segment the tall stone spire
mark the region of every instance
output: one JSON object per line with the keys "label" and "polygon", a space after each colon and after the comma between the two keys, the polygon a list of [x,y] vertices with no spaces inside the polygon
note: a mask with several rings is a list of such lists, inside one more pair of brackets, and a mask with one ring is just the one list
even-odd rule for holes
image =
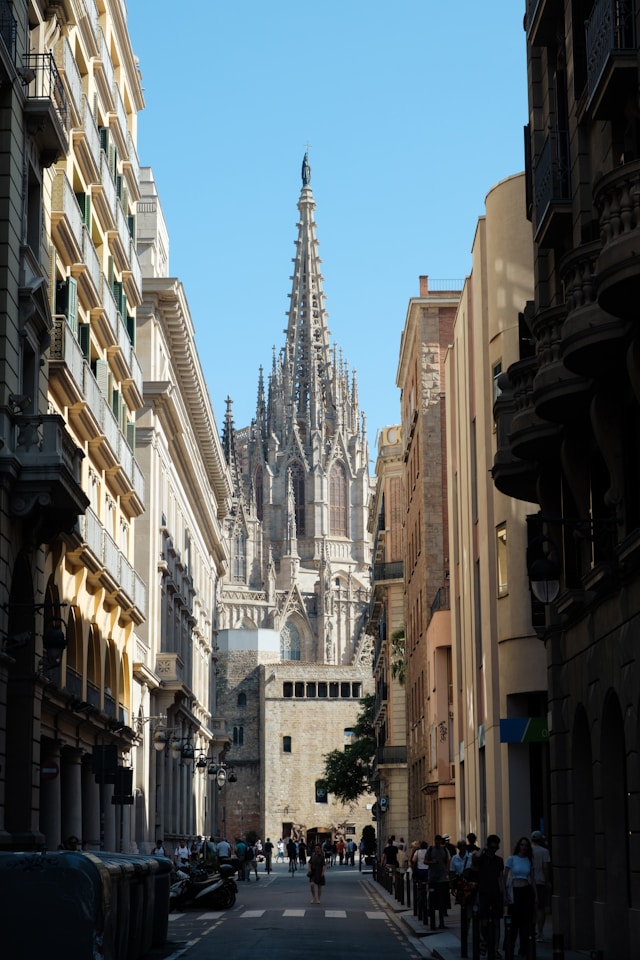
{"label": "tall stone spire", "polygon": [[225,459],[230,469],[233,486],[232,512],[236,513],[238,503],[242,500],[243,496],[241,477],[235,443],[235,433],[232,409],[232,400],[230,396],[226,397],[226,411],[222,437],[222,443]]}
{"label": "tall stone spire", "polygon": [[324,414],[333,407],[333,371],[323,291],[314,212],[316,206],[311,187],[311,170],[305,153],[302,168],[302,188],[298,204],[300,215],[292,281],[286,343],[283,360],[285,368],[285,404],[302,434],[320,429]]}

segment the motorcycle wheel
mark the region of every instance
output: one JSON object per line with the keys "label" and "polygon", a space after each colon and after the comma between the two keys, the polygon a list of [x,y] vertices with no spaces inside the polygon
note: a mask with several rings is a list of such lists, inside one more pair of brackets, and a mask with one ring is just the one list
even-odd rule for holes
{"label": "motorcycle wheel", "polygon": [[221,904],[222,909],[228,909],[232,908],[235,904],[236,900],[236,896],[235,892],[231,890],[226,890],[224,898]]}

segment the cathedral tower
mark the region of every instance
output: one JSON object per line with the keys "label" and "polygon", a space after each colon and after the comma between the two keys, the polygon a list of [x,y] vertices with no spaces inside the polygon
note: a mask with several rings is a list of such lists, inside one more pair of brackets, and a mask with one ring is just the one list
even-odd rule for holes
{"label": "cathedral tower", "polygon": [[[318,780],[323,770],[322,755],[344,745],[345,731],[353,726],[361,697],[371,686],[371,643],[364,631],[369,600],[370,546],[366,527],[370,486],[365,418],[359,409],[356,374],[330,340],[317,241],[310,167],[306,153],[303,161],[297,237],[285,343],[278,353],[274,348],[268,377],[259,369],[256,415],[249,428],[235,430],[229,399],[222,442],[235,484],[233,509],[227,527],[232,568],[218,598],[217,625],[225,716],[233,717],[233,745],[227,758],[240,773],[236,793],[247,792],[244,805],[250,804],[252,815],[243,818],[243,826],[276,834],[308,830],[318,820],[314,796],[293,815],[284,812],[270,821],[265,770],[271,747],[277,750],[271,760],[282,767],[283,743],[291,749],[291,733],[282,732],[291,721],[286,709],[298,705],[295,723],[300,763],[313,754]],[[295,775],[286,798],[299,794],[300,777],[308,781],[311,772],[290,756],[285,759]],[[261,797],[250,798],[249,780],[262,783]],[[270,796],[271,807],[280,805],[278,797]]]}

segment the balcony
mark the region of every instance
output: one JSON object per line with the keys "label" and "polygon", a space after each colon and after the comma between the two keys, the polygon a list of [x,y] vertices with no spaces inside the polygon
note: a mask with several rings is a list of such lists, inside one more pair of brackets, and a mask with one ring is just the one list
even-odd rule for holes
{"label": "balcony", "polygon": [[106,109],[111,112],[115,109],[115,105],[113,101],[114,79],[114,69],[113,65],[104,33],[101,27],[98,27],[98,56],[94,63],[94,75],[102,102]]}
{"label": "balcony", "polygon": [[114,108],[109,113],[108,119],[109,127],[116,144],[119,153],[121,157],[126,157],[128,150],[128,129],[126,112],[118,84],[114,80],[113,91],[113,100]]}
{"label": "balcony", "polygon": [[0,409],[0,434],[4,439],[4,445],[0,450],[0,472],[3,484],[11,492],[10,509],[12,514],[23,518],[29,523],[34,543],[52,542],[62,531],[72,528],[79,514],[83,513],[89,502],[82,490],[81,481],[81,464],[84,454],[75,444],[67,431],[63,418],[54,414],[16,414],[6,407]]}
{"label": "balcony", "polygon": [[635,30],[634,0],[597,0],[586,26],[587,80],[588,108],[593,120],[611,120],[622,116],[630,93],[635,96],[637,69],[637,56]]}
{"label": "balcony", "polygon": [[122,166],[123,172],[126,177],[130,197],[133,202],[140,200],[141,196],[140,191],[140,169],[139,160],[134,142],[130,132],[127,135],[127,155],[123,160]]}
{"label": "balcony", "polygon": [[67,153],[69,145],[69,136],[70,122],[67,96],[52,53],[30,54],[24,58],[22,73],[26,96],[25,115],[28,130],[37,145],[43,167],[50,166]]}
{"label": "balcony", "polygon": [[562,25],[563,12],[560,8],[560,16],[558,16],[558,6],[555,0],[527,0],[527,36],[529,43],[533,46],[544,46],[553,42],[555,37],[557,22],[560,18]]}
{"label": "balcony", "polygon": [[534,198],[534,240],[542,247],[552,247],[557,244],[566,230],[571,227],[572,203],[570,177],[569,133],[553,131],[547,138],[534,166],[533,180]]}
{"label": "balcony", "polygon": [[516,406],[511,383],[507,374],[503,373],[500,379],[501,392],[495,402],[493,412],[496,429],[496,449],[492,474],[496,489],[507,496],[529,502],[536,502],[536,496],[538,473],[536,463],[516,457],[513,453],[511,439],[512,424]]}
{"label": "balcony", "polygon": [[128,262],[122,270],[122,281],[124,285],[128,302],[133,305],[137,306],[141,304],[142,300],[142,272],[137,254],[136,245],[134,239],[130,237],[130,246]]}
{"label": "balcony", "polygon": [[84,370],[85,360],[79,343],[65,318],[54,318],[49,358],[50,380],[50,388],[53,395],[58,401],[61,406],[70,406],[83,400]]}
{"label": "balcony", "polygon": [[630,329],[629,323],[602,310],[597,301],[596,291],[597,283],[596,264],[601,248],[600,242],[594,242],[579,247],[561,261],[560,268],[567,311],[567,315],[562,328],[560,349],[563,362],[568,369],[587,377],[600,376],[604,370],[611,370],[623,357]]}
{"label": "balcony", "polygon": [[131,239],[127,220],[122,209],[119,199],[116,204],[115,228],[108,231],[108,236],[110,252],[113,256],[115,265],[119,272],[129,267],[129,258]]}
{"label": "balcony", "polygon": [[376,751],[376,766],[381,767],[403,765],[407,763],[407,749],[406,745],[401,745],[397,746],[387,746],[379,747]]}
{"label": "balcony", "polygon": [[594,186],[594,204],[599,214],[602,249],[597,261],[598,287],[598,303],[603,310],[618,317],[632,321],[637,317],[637,302],[640,291],[640,259],[637,254],[640,249],[640,159],[618,167],[603,176]]}
{"label": "balcony", "polygon": [[83,100],[82,83],[79,71],[67,37],[61,37],[54,46],[53,53],[59,75],[64,85],[70,110],[70,122],[74,127],[79,123],[82,115],[82,104]]}
{"label": "balcony", "polygon": [[58,169],[53,180],[51,202],[51,226],[52,238],[58,250],[63,256],[66,262],[74,263],[81,259],[83,244],[83,224],[82,213],[75,195],[64,171]]}
{"label": "balcony", "polygon": [[101,346],[106,349],[118,343],[118,328],[119,314],[112,291],[105,277],[101,273],[101,281],[100,302],[98,306],[91,310],[91,317],[92,327]]}
{"label": "balcony", "polygon": [[167,652],[157,654],[156,659],[156,667],[155,672],[162,682],[163,688],[169,690],[183,691],[189,693],[189,688],[186,682],[184,664],[179,654]]}
{"label": "balcony", "polygon": [[372,584],[378,584],[382,582],[387,582],[395,580],[402,580],[404,576],[403,561],[398,561],[387,563],[375,563],[373,570],[374,570]]}
{"label": "balcony", "polygon": [[96,250],[86,226],[83,226],[82,241],[82,253],[78,261],[71,266],[71,275],[78,281],[78,292],[80,300],[84,307],[90,310],[98,308],[101,303],[102,275],[100,262]]}
{"label": "balcony", "polygon": [[100,137],[97,126],[86,97],[83,97],[81,117],[78,125],[73,129],[72,133],[75,155],[85,180],[87,184],[97,183],[100,179],[101,173],[100,162],[101,150]]}
{"label": "balcony", "polygon": [[538,461],[554,457],[557,453],[561,426],[542,419],[537,412],[533,400],[533,385],[538,366],[537,359],[528,357],[511,365],[507,371],[513,394],[514,409],[511,426],[511,447],[513,455],[524,460]]}
{"label": "balcony", "polygon": [[546,420],[559,423],[569,423],[588,412],[592,381],[568,370],[563,364],[560,353],[562,327],[566,317],[566,305],[564,304],[538,311],[533,319],[532,330],[536,344],[536,355],[538,367],[533,380],[532,395],[537,415]]}

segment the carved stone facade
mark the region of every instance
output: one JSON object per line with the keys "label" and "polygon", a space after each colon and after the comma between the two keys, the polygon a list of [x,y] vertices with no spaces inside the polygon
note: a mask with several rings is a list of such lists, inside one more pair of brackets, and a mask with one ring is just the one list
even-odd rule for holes
{"label": "carved stone facade", "polygon": [[[225,830],[232,836],[251,828],[275,839],[293,829],[284,811],[279,783],[281,771],[298,757],[298,811],[295,829],[312,830],[320,824],[335,833],[346,817],[360,828],[371,819],[364,798],[356,810],[348,810],[316,804],[314,783],[321,773],[322,754],[344,745],[344,730],[351,729],[360,708],[359,698],[371,688],[371,642],[364,631],[369,598],[370,545],[367,530],[367,507],[370,489],[365,421],[359,410],[357,384],[344,359],[329,342],[313,212],[315,208],[306,158],[299,204],[300,219],[285,347],[273,359],[267,385],[260,370],[256,416],[249,428],[235,431],[229,399],[222,444],[234,479],[234,500],[226,531],[230,555],[230,574],[219,593],[216,624],[220,651],[220,706],[236,732],[226,758],[233,764],[239,781],[227,790]],[[305,709],[297,710],[294,736],[289,708],[299,704],[294,694],[291,704],[281,690],[294,669],[305,689]],[[322,709],[328,725],[318,732],[318,711],[309,708],[308,684],[320,684],[320,673],[333,679],[322,679]],[[349,685],[350,696],[332,695],[344,683]]]}

